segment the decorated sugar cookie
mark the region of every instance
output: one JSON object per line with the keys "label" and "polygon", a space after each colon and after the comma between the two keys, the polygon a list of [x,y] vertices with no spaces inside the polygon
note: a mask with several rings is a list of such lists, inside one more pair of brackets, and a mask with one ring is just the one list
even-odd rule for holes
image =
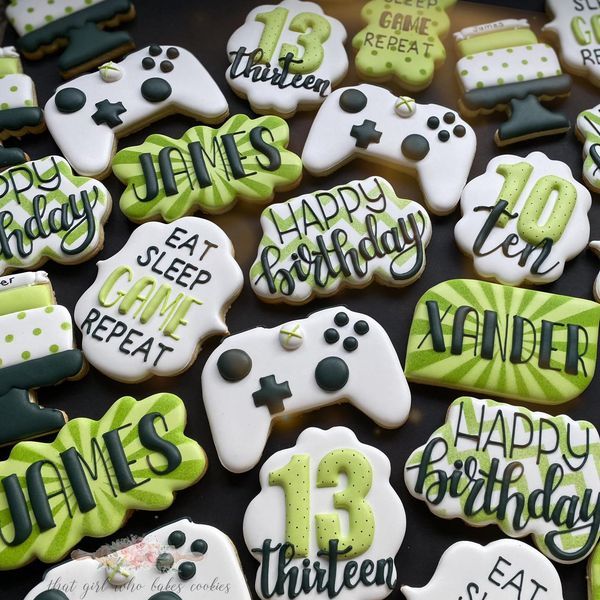
{"label": "decorated sugar cookie", "polygon": [[444,64],[446,57],[446,52],[441,39],[446,36],[450,26],[450,21],[446,11],[455,5],[456,0],[428,0],[424,2],[415,2],[391,3],[387,0],[370,0],[362,9],[362,18],[368,25],[353,38],[353,47],[357,49],[356,62],[357,71],[362,78],[370,81],[381,82],[395,78],[402,88],[412,91],[419,91],[429,86],[433,79],[435,69]]}
{"label": "decorated sugar cookie", "polygon": [[471,280],[451,280],[434,286],[418,301],[409,337],[405,372],[409,381],[452,388],[529,402],[553,405],[569,401],[583,393],[592,381],[596,367],[600,306],[587,300]]}
{"label": "decorated sugar cookie", "polygon": [[595,550],[592,554],[588,562],[588,567],[587,571],[588,575],[588,600],[597,600],[600,596],[600,546],[597,546]]}
{"label": "decorated sugar cookie", "polygon": [[125,596],[131,600],[197,600],[204,596],[229,597],[241,600],[252,600],[249,592],[234,545],[226,535],[214,527],[194,523],[189,519],[179,519],[148,534],[137,543],[123,547],[113,552],[66,562],[47,571],[43,580],[26,596],[24,600],[77,600],[91,593],[98,600],[114,600]]}
{"label": "decorated sugar cookie", "polygon": [[591,109],[583,111],[578,115],[576,131],[577,136],[584,145],[583,150],[583,179],[587,186],[593,191],[600,192],[600,104]]}
{"label": "decorated sugar cookie", "polygon": [[597,2],[593,2],[589,0],[546,0],[546,9],[552,21],[542,28],[553,41],[557,42],[562,62],[567,70],[573,74],[588,78],[595,85],[600,86],[600,29],[598,25],[600,18],[600,7]]}
{"label": "decorated sugar cookie", "polygon": [[263,236],[260,242],[256,259],[250,271],[250,282],[256,294],[267,302],[303,303],[317,296],[330,296],[344,287],[365,287],[374,279],[386,285],[398,287],[408,285],[420,276],[425,267],[425,250],[431,238],[432,231],[430,219],[424,208],[412,201],[398,198],[390,184],[382,178],[372,177],[366,180],[350,182],[327,191],[317,191],[264,209],[261,219]]}
{"label": "decorated sugar cookie", "polygon": [[222,335],[228,332],[223,318],[230,305],[240,292],[243,281],[242,273],[233,256],[233,247],[229,239],[219,227],[209,221],[187,216],[170,224],[148,223],[136,229],[122,250],[109,259],[99,262],[97,279],[80,299],[75,310],[75,320],[82,333],[82,346],[89,363],[111,378],[128,383],[143,381],[154,375],[165,376],[175,375],[187,369],[195,360],[203,340],[212,335]]}
{"label": "decorated sugar cookie", "polygon": [[311,109],[321,104],[332,88],[345,77],[348,67],[348,60],[344,46],[346,35],[345,27],[337,20],[327,15],[317,3],[300,0],[284,0],[276,5],[260,5],[249,13],[244,24],[232,34],[227,45],[227,52],[231,64],[226,73],[226,79],[236,94],[248,99],[254,111],[261,114],[275,113],[290,118],[299,109]]}
{"label": "decorated sugar cookie", "polygon": [[102,249],[104,242],[103,226],[111,213],[112,203],[109,191],[99,181],[75,175],[66,160],[59,156],[49,156],[10,169],[0,174],[0,274],[7,271],[36,268],[49,259],[62,264],[77,264],[94,256]]}
{"label": "decorated sugar cookie", "polygon": [[473,130],[454,110],[434,104],[424,105],[416,103],[414,99],[403,96],[397,97],[382,87],[364,84],[354,87],[341,88],[330,94],[316,116],[305,144],[302,156],[303,164],[310,173],[320,176],[328,175],[352,160],[356,156],[406,172],[418,178],[426,206],[436,214],[447,214],[455,208],[468,178],[476,150],[476,138]]}
{"label": "decorated sugar cookie", "polygon": [[221,122],[228,115],[228,103],[214,80],[195,56],[182,47],[153,45],[129,55],[118,63],[111,62],[103,65],[95,72],[83,75],[59,87],[45,105],[45,114],[47,126],[55,141],[68,161],[79,174],[102,178],[110,174],[111,162],[116,150],[116,141],[130,133],[173,113],[181,113],[210,124]]}
{"label": "decorated sugar cookie", "polygon": [[260,471],[261,492],[250,504],[244,517],[244,537],[248,547],[260,564],[256,578],[256,590],[260,598],[297,598],[317,600],[324,597],[342,600],[381,600],[389,596],[396,585],[397,576],[394,560],[404,538],[406,523],[402,502],[390,484],[390,461],[380,450],[360,442],[352,431],[342,426],[326,430],[308,428],[300,435],[295,446],[276,453],[267,460]]}
{"label": "decorated sugar cookie", "polygon": [[[600,302],[600,271],[596,279],[594,285],[594,296],[597,302]],[[598,256],[600,256],[600,241],[594,241],[590,243],[590,249]]]}
{"label": "decorated sugar cookie", "polygon": [[254,119],[240,114],[234,116],[218,129],[202,126],[191,128],[179,140],[157,134],[150,135],[142,145],[127,148],[117,153],[113,161],[113,172],[127,187],[120,200],[121,209],[132,221],[139,222],[161,218],[169,222],[200,210],[206,213],[215,214],[229,211],[239,198],[252,203],[265,204],[271,200],[275,192],[290,189],[299,182],[302,174],[301,159],[288,149],[289,131],[288,124],[279,117],[267,116]]}
{"label": "decorated sugar cookie", "polygon": [[[31,77],[23,73],[23,68],[19,54],[14,47],[2,47],[0,51],[0,140],[5,140],[10,137],[19,137],[27,133],[39,133],[45,130],[44,116],[42,111],[38,106],[35,85]],[[6,161],[6,151],[2,150],[0,156]]]}
{"label": "decorated sugar cookie", "polygon": [[5,147],[0,141],[0,171],[1,171],[9,167],[18,165],[28,161],[29,157],[23,150],[13,147]]}
{"label": "decorated sugar cookie", "polygon": [[597,458],[600,447],[598,432],[591,423],[573,420],[564,415],[554,416],[487,400],[465,397],[456,399],[451,405],[444,425],[435,431],[426,443],[411,454],[405,466],[405,484],[413,496],[424,501],[435,515],[447,519],[458,518],[477,527],[496,523],[506,535],[518,538],[531,534],[536,545],[548,558],[561,563],[574,563],[585,559],[593,550],[600,536],[597,499],[600,492]]}
{"label": "decorated sugar cookie", "polygon": [[[464,94],[459,102],[462,114],[473,117],[497,111],[507,112],[508,121],[499,127],[495,135],[496,145],[503,146],[521,141],[567,132],[571,125],[563,114],[554,113],[542,106],[541,102],[568,96],[571,88],[571,77],[563,73],[557,56],[552,47],[539,41],[526,19],[507,19],[500,21],[466,28],[454,34],[460,59],[457,64],[457,75]],[[573,0],[558,0],[567,4]]]}
{"label": "decorated sugar cookie", "polygon": [[[411,406],[411,395],[396,352],[385,330],[371,317],[351,311],[344,307],[332,307],[272,329],[257,328],[226,338],[206,362],[202,376],[202,394],[214,441],[221,462],[229,471],[242,472],[249,470],[259,462],[273,422],[327,405],[348,401],[381,426],[387,428],[400,427],[406,420]],[[252,436],[245,435],[251,429]]]}
{"label": "decorated sugar cookie", "polygon": [[138,401],[130,397],[119,398],[99,421],[83,418],[74,419],[65,425],[52,443],[21,442],[14,447],[8,459],[0,463],[0,476],[3,486],[0,502],[4,508],[3,535],[0,539],[0,570],[19,568],[36,558],[49,563],[60,561],[84,536],[102,537],[109,536],[119,529],[133,510],[159,511],[168,508],[173,502],[174,492],[193,485],[204,475],[207,460],[202,449],[196,442],[185,436],[186,414],[184,403],[177,396],[163,393]]}
{"label": "decorated sugar cookie", "polygon": [[490,161],[484,174],[470,181],[464,189],[461,199],[462,218],[455,227],[455,238],[460,249],[468,256],[473,257],[475,269],[479,274],[509,285],[520,285],[524,283],[546,284],[556,280],[562,275],[566,262],[576,256],[588,246],[590,226],[588,214],[591,207],[591,194],[573,176],[569,166],[563,162],[551,160],[542,152],[533,152],[525,158],[513,155],[499,156]]}
{"label": "decorated sugar cookie", "polygon": [[39,59],[48,54],[59,51],[66,45],[67,49],[62,53],[57,63],[63,77],[68,77],[90,69],[103,62],[108,57],[115,58],[134,48],[134,43],[129,34],[123,31],[109,33],[104,29],[117,27],[122,23],[132,20],[135,16],[135,9],[132,0],[48,0],[43,2],[39,0],[10,0],[6,10],[7,18],[20,36],[19,47],[28,59]]}
{"label": "decorated sugar cookie", "polygon": [[68,378],[75,379],[83,375],[85,365],[82,353],[75,346],[71,316],[67,308],[57,305],[51,284],[45,272],[33,272],[0,277],[0,445],[10,444],[20,440],[36,438],[59,430],[67,420],[65,414],[61,410],[46,408],[37,405],[37,388],[55,385]]}
{"label": "decorated sugar cookie", "polygon": [[517,540],[503,539],[484,546],[466,541],[456,543],[446,550],[431,580],[425,587],[419,588],[403,586],[402,591],[407,600],[438,600],[442,598],[458,598],[478,600],[482,598],[489,600],[541,599],[563,600],[562,584],[555,567],[548,559],[530,546]]}

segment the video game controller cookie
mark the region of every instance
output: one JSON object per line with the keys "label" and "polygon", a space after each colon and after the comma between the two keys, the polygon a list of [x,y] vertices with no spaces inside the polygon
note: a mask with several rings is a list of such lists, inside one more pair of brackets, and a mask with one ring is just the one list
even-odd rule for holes
{"label": "video game controller cookie", "polygon": [[484,174],[470,181],[463,191],[461,199],[462,218],[455,227],[456,242],[463,253],[473,258],[475,269],[479,274],[509,285],[520,285],[524,283],[545,284],[557,280],[563,273],[566,262],[574,258],[586,248],[589,240],[590,224],[588,215],[592,202],[590,192],[573,177],[570,167],[564,162],[551,160],[542,152],[534,152],[525,157],[504,154],[491,160]]}
{"label": "video game controller cookie", "polygon": [[473,129],[453,110],[437,105],[422,105],[407,97],[397,97],[384,88],[366,84],[353,87],[341,88],[330,94],[319,111],[310,130],[302,155],[304,167],[314,175],[327,175],[358,156],[413,174],[418,177],[427,207],[436,214],[442,215],[451,212],[457,205],[471,169],[476,149],[476,138]]}
{"label": "video game controller cookie", "polygon": [[0,274],[13,270],[37,268],[49,259],[61,264],[77,264],[85,261],[96,255],[104,245],[104,223],[108,220],[112,207],[111,195],[105,186],[98,181],[75,175],[66,160],[59,156],[50,156],[14,167],[0,174]]}
{"label": "video game controller cookie", "polygon": [[130,600],[196,600],[209,597],[221,598],[228,597],[238,600],[252,600],[233,542],[222,531],[207,525],[197,524],[186,517],[161,527],[149,533],[136,543],[126,545],[108,554],[98,553],[66,562],[47,571],[42,581],[23,600],[78,600],[83,597],[92,596],[98,600],[114,600],[126,597]]}
{"label": "video game controller cookie", "polygon": [[584,144],[583,149],[583,179],[587,186],[593,191],[600,192],[600,104],[591,109],[583,111],[578,115],[576,127],[576,134],[579,140]]}
{"label": "video game controller cookie", "polygon": [[396,352],[384,329],[371,317],[351,311],[343,307],[332,307],[272,329],[257,328],[226,338],[207,360],[202,375],[202,396],[220,462],[231,472],[247,472],[259,462],[273,422],[280,418],[348,400],[383,428],[397,428],[405,422],[409,414],[411,395]]}
{"label": "video game controller cookie", "polygon": [[132,0],[10,0],[6,9],[6,15],[8,20],[20,36],[18,46],[28,59],[38,59],[67,47],[62,53],[58,61],[58,65],[62,76],[66,78],[85,71],[111,58],[117,57],[132,49],[135,44],[127,32],[107,32],[105,28],[114,28],[125,22],[132,20],[135,16],[135,9]]}
{"label": "video game controller cookie", "polygon": [[253,499],[245,513],[243,524],[245,543],[260,564],[256,577],[256,592],[262,600],[270,598],[296,598],[318,600],[324,597],[342,600],[382,600],[390,595],[396,586],[397,577],[394,559],[402,543],[406,528],[405,512],[401,500],[390,484],[391,465],[387,456],[374,447],[361,443],[352,431],[343,427],[335,427],[328,430],[309,428],[301,433],[295,446],[274,454],[264,464],[260,471],[261,492]]}
{"label": "video game controller cookie", "polygon": [[149,136],[142,145],[127,148],[118,152],[113,160],[113,172],[127,187],[121,197],[120,208],[131,221],[140,222],[161,218],[169,222],[200,210],[210,214],[219,214],[230,210],[239,198],[251,203],[265,204],[272,200],[275,191],[288,190],[298,184],[302,175],[302,160],[288,149],[289,129],[288,124],[279,117],[267,116],[252,119],[241,113],[232,117],[219,128],[200,126],[191,128],[179,140],[156,134]]}
{"label": "video game controller cookie", "polygon": [[173,113],[181,113],[210,124],[221,122],[228,115],[228,104],[220,89],[196,57],[182,47],[153,45],[129,55],[118,63],[111,63],[101,66],[97,72],[81,76],[59,87],[45,106],[46,123],[51,134],[64,155],[76,171],[83,175],[102,178],[108,175],[118,139],[163,117]]}
{"label": "video game controller cookie", "polygon": [[318,4],[302,0],[284,0],[276,5],[259,5],[249,13],[244,24],[232,34],[227,45],[227,52],[231,64],[226,73],[227,81],[237,95],[248,99],[253,110],[260,114],[278,114],[285,118],[293,116],[297,110],[311,109],[321,104],[332,88],[344,78],[348,69],[348,60],[344,46],[346,35],[345,28],[337,19],[327,16]]}
{"label": "video game controller cookie", "polygon": [[558,44],[561,60],[566,70],[576,75],[588,78],[595,86],[600,86],[600,31],[598,24],[600,17],[600,7],[597,2],[578,0],[546,0],[546,11],[552,20],[543,27],[543,32],[547,34],[550,39]]}
{"label": "video game controller cookie", "polygon": [[261,223],[263,234],[256,259],[250,271],[250,281],[254,291],[262,299],[268,302],[282,301],[294,304],[304,303],[316,296],[331,296],[344,287],[365,287],[374,279],[388,286],[399,287],[409,285],[421,275],[426,263],[425,250],[431,238],[432,228],[428,213],[416,202],[398,198],[390,184],[384,178],[372,177],[365,180],[359,180],[324,191],[313,192],[269,207],[262,212]]}
{"label": "video game controller cookie", "polygon": [[98,263],[98,275],[91,287],[82,295],[75,308],[75,321],[82,333],[82,347],[90,363],[110,378],[128,383],[140,382],[154,375],[173,376],[185,371],[194,361],[204,339],[212,335],[222,335],[227,333],[224,317],[229,307],[241,290],[243,279],[241,270],[235,261],[231,241],[218,226],[204,219],[186,217],[170,224],[146,223],[135,230],[124,247],[112,257]]}
{"label": "video game controller cookie", "polygon": [[445,519],[459,518],[468,524],[479,527],[495,524],[509,537],[520,538],[531,534],[537,547],[551,560],[566,564],[582,561],[594,550],[600,536],[600,505],[596,502],[600,492],[597,457],[600,450],[600,438],[595,427],[590,422],[576,421],[564,415],[554,416],[488,400],[462,397],[451,403],[444,425],[435,431],[426,443],[411,454],[405,466],[405,484],[415,498],[425,501],[435,515]]}
{"label": "video game controller cookie", "polygon": [[37,404],[36,389],[57,384],[66,379],[78,379],[84,374],[86,365],[82,354],[75,346],[71,316],[67,308],[57,305],[51,284],[45,272],[33,272],[0,277],[0,446],[53,433],[61,428],[67,420],[65,413],[59,410],[41,407]]}
{"label": "video game controller cookie", "polygon": [[530,546],[520,541],[511,539],[503,539],[484,546],[466,541],[457,542],[450,547],[444,553],[431,580],[425,587],[419,588],[404,586],[401,589],[407,600],[438,600],[442,598],[454,598],[496,600],[510,600],[511,597],[532,600],[563,600],[562,584],[555,567],[545,556]]}
{"label": "video game controller cookie", "polygon": [[84,536],[101,537],[109,536],[119,529],[134,510],[159,511],[168,508],[173,502],[175,492],[191,486],[203,476],[207,466],[206,457],[198,443],[185,436],[186,412],[183,400],[171,394],[159,393],[139,401],[129,396],[118,399],[99,421],[81,417],[68,421],[52,443],[19,442],[12,450],[7,460],[0,462],[0,479],[2,483],[3,535],[0,539],[0,571],[22,567],[36,558],[49,563],[60,561]]}
{"label": "video game controller cookie", "polygon": [[413,2],[389,2],[389,0],[371,0],[362,7],[361,16],[369,24],[353,38],[353,47],[357,49],[356,68],[361,78],[374,82],[384,82],[392,78],[396,79],[402,88],[412,91],[419,91],[429,86],[433,79],[435,69],[443,65],[446,57],[446,52],[441,39],[446,36],[450,26],[450,21],[446,11],[455,4],[457,0],[425,0]]}

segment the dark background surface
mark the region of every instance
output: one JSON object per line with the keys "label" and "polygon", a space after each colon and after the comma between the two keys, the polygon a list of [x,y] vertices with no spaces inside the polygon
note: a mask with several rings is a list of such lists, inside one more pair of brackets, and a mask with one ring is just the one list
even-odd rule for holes
{"label": "dark background surface", "polygon": [[[471,540],[484,544],[503,536],[497,526],[475,529],[458,520],[446,521],[433,516],[424,503],[411,498],[403,483],[403,466],[410,452],[423,443],[444,420],[446,409],[458,393],[442,389],[411,384],[413,403],[410,419],[402,428],[392,431],[381,430],[351,405],[326,408],[274,427],[259,467],[243,475],[232,475],[220,465],[213,445],[200,394],[200,376],[207,357],[218,344],[218,338],[209,339],[195,364],[178,378],[156,378],[139,385],[117,384],[92,369],[85,379],[38,392],[40,404],[65,410],[71,418],[82,416],[100,418],[117,398],[128,394],[140,399],[160,391],[174,392],[184,399],[188,412],[187,434],[200,442],[209,456],[209,470],[197,485],[179,493],[172,507],[161,513],[137,512],[109,541],[133,534],[141,534],[183,516],[223,529],[236,543],[247,578],[253,590],[257,563],[248,552],[242,538],[242,520],[246,506],[259,491],[258,470],[266,458],[278,450],[290,447],[304,427],[344,425],[354,430],[362,442],[378,446],[392,461],[392,483],[402,498],[407,514],[407,533],[397,558],[399,584],[421,587],[429,581],[444,550],[456,541]],[[463,257],[454,242],[453,229],[460,212],[441,218],[433,217],[433,238],[427,252],[427,267],[422,278],[408,288],[394,290],[375,285],[295,308],[282,305],[266,305],[255,297],[246,280],[260,239],[259,210],[238,205],[228,214],[213,219],[231,238],[246,278],[243,291],[226,318],[231,334],[256,326],[272,327],[329,305],[342,304],[374,316],[386,328],[403,362],[412,313],[420,296],[433,285],[454,277],[474,277],[471,260]],[[140,49],[151,43],[180,45],[197,54],[229,99],[231,114],[251,112],[248,105],[229,90],[224,77],[227,64],[225,48],[229,35],[240,25],[251,8],[261,2],[237,1],[137,0],[138,18],[126,26]],[[378,174],[387,177],[399,195],[419,201],[423,198],[415,179],[358,159],[325,178],[315,178],[306,173],[299,188],[276,196],[278,202],[299,194]],[[529,17],[536,32],[547,21],[543,12],[525,13],[506,6],[542,10],[543,0],[498,0],[487,3],[505,7],[460,2],[452,13],[452,31],[502,18]],[[72,268],[48,263],[43,268],[49,272],[59,302],[72,310],[79,296],[96,278],[95,260]],[[544,290],[592,299],[592,284],[599,268],[598,259],[588,250],[567,265],[564,277]],[[505,152],[524,156],[536,149],[552,158],[566,161],[581,180],[581,146],[572,132],[561,138],[527,143],[510,148]],[[446,40],[448,59],[429,89],[415,95],[420,102],[437,102],[456,109],[459,92],[454,73],[457,57],[450,39]],[[118,210],[118,200],[123,187],[113,176],[105,180],[116,205],[106,227],[106,244],[99,258],[110,257],[124,245],[134,227]],[[47,566],[37,561],[20,570],[0,574],[0,599],[19,600],[42,578]],[[478,137],[478,150],[471,177],[482,174],[490,158],[500,153],[493,142],[494,131],[505,116],[499,113],[472,122]],[[55,55],[37,62],[25,61],[25,70],[35,80],[41,106],[60,82]],[[361,28],[359,0],[319,0],[327,13],[340,19],[348,30],[347,50],[352,57],[351,38]],[[574,121],[579,111],[598,104],[599,91],[582,79],[575,78],[571,98],[554,104]],[[600,423],[599,383],[598,376],[582,397],[560,409],[574,418]],[[176,116],[161,121],[121,141],[118,148],[141,143],[153,131],[179,137],[195,122]],[[566,600],[583,600],[586,596],[586,562],[571,566],[559,566]],[[33,159],[59,152],[48,133],[24,138],[21,145]],[[291,119],[291,149],[300,154],[314,114],[306,111]],[[600,207],[595,203],[591,210],[592,238],[600,236]],[[77,547],[93,552],[105,541],[86,538]],[[9,26],[3,45],[15,44],[15,35]],[[358,83],[352,67],[343,85]],[[389,598],[404,598],[398,589]],[[0,455],[3,459],[9,453],[3,448]]]}

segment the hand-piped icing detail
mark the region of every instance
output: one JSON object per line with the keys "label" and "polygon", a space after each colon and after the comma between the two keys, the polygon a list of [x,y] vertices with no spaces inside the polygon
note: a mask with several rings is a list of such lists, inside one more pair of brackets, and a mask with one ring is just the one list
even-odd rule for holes
{"label": "hand-piped icing detail", "polygon": [[301,433],[295,446],[276,453],[267,460],[260,471],[261,492],[250,504],[244,517],[244,537],[248,548],[260,563],[256,579],[256,591],[262,600],[275,596],[316,600],[325,596],[329,598],[382,600],[390,595],[396,584],[395,556],[403,540],[406,526],[403,504],[390,484],[390,462],[384,454],[375,448],[361,443],[348,428],[336,427],[329,430],[310,428]]}
{"label": "hand-piped icing detail", "polygon": [[482,276],[491,277],[502,283],[513,285],[527,283],[544,284],[557,280],[563,273],[566,262],[574,258],[587,247],[590,228],[588,213],[592,203],[591,194],[573,176],[570,167],[563,162],[551,160],[543,153],[535,152],[525,157],[505,155],[494,158],[488,165],[485,173],[469,182],[463,191],[461,202],[462,217],[455,229],[455,238],[460,249],[467,255],[473,257],[475,269]]}
{"label": "hand-piped icing detail", "polygon": [[427,212],[415,202],[398,198],[390,184],[382,178],[372,177],[366,180],[350,182],[327,191],[316,191],[264,209],[261,219],[263,235],[258,248],[257,257],[250,271],[250,282],[256,294],[268,301],[281,301],[296,304],[305,302],[316,296],[330,296],[344,287],[364,287],[374,279],[388,286],[407,286],[420,276],[425,267],[425,250],[431,238],[431,223]]}
{"label": "hand-piped icing detail", "polygon": [[89,259],[102,249],[104,239],[103,226],[109,216],[112,206],[110,193],[99,181],[75,175],[65,159],[58,156],[50,156],[14,167],[0,174],[0,273],[17,269],[35,268],[49,259],[62,264],[79,263]]}
{"label": "hand-piped icing detail", "polygon": [[89,363],[112,378],[129,383],[142,381],[154,375],[175,375],[187,369],[195,359],[203,340],[209,336],[227,333],[224,317],[230,305],[240,292],[243,281],[242,273],[233,256],[233,248],[229,239],[219,227],[209,221],[188,216],[170,224],[148,223],[136,229],[123,249],[112,257],[98,263],[98,275],[91,287],[82,295],[75,309],[75,320],[83,335],[82,345]]}
{"label": "hand-piped icing detail", "polygon": [[434,432],[426,443],[411,454],[405,466],[405,483],[412,496],[425,501],[434,514],[447,519],[458,518],[477,527],[496,523],[507,536],[519,538],[532,534],[536,546],[549,558],[560,563],[573,563],[583,560],[592,552],[600,536],[600,505],[595,501],[600,493],[600,483],[596,458],[600,447],[598,432],[592,424],[584,421],[575,421],[564,415],[554,416],[487,400],[462,397],[454,401],[450,407],[445,424]]}
{"label": "hand-piped icing detail", "polygon": [[319,4],[302,0],[284,0],[276,5],[262,5],[255,8],[248,14],[246,21],[230,38],[227,45],[227,52],[231,64],[226,73],[227,82],[237,94],[247,98],[255,112],[262,114],[274,113],[289,118],[298,110],[316,108],[347,73],[348,61],[344,46],[346,31],[339,21],[325,14]]}
{"label": "hand-piped icing detail", "polygon": [[578,115],[576,129],[577,136],[583,144],[583,176],[585,184],[593,191],[600,192],[600,104],[590,109],[583,111]]}
{"label": "hand-piped icing detail", "polygon": [[110,83],[118,81],[122,78],[124,74],[123,70],[119,64],[110,61],[105,63],[98,67],[99,72],[104,82]]}
{"label": "hand-piped icing detail", "polygon": [[[381,426],[387,428],[399,427],[406,421],[410,409],[411,397],[396,351],[383,328],[372,318],[341,307],[333,307],[315,313],[305,319],[290,322],[271,329],[257,328],[226,338],[207,360],[202,376],[202,396],[217,452],[223,465],[232,472],[248,471],[258,463],[268,438],[273,420],[335,403],[350,402]],[[253,436],[243,435],[250,429]]]}
{"label": "hand-piped icing detail", "polygon": [[117,153],[113,161],[113,172],[127,187],[120,199],[120,207],[127,217],[136,222],[155,220],[158,216],[168,222],[200,210],[210,214],[218,214],[230,210],[239,198],[252,203],[266,204],[271,200],[275,191],[290,189],[298,183],[302,174],[301,159],[288,149],[289,129],[286,122],[276,116],[265,116],[253,119],[239,113],[218,128],[199,126],[191,128],[179,140],[154,133],[141,145],[127,148]]}
{"label": "hand-piped icing detail", "polygon": [[445,37],[450,27],[450,21],[446,11],[455,5],[456,0],[429,0],[425,2],[417,2],[391,3],[387,0],[371,0],[362,7],[361,16],[368,25],[353,38],[353,46],[357,51],[355,62],[360,77],[366,80],[381,82],[395,78],[403,88],[412,91],[419,91],[429,86],[433,79],[435,69],[440,67],[445,62],[446,54],[441,38]]}

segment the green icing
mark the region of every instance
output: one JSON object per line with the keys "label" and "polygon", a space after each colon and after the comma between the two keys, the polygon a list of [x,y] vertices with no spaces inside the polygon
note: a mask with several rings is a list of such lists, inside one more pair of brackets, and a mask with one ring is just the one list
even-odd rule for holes
{"label": "green icing", "polygon": [[534,32],[529,29],[520,28],[520,29],[497,31],[481,35],[477,35],[458,42],[459,54],[462,56],[468,56],[484,52],[492,52],[495,50],[531,44],[536,44],[538,41]]}
{"label": "green icing", "polygon": [[289,131],[287,123],[279,117],[265,116],[253,119],[239,113],[218,128],[199,126],[188,130],[181,139],[176,139],[161,135],[150,135],[142,145],[128,148],[117,153],[113,161],[113,172],[127,187],[120,199],[120,207],[127,217],[136,222],[153,220],[159,217],[169,222],[199,210],[213,215],[230,210],[238,198],[257,204],[265,204],[272,198],[274,191],[291,188],[301,178],[302,166],[300,158],[288,149]]}
{"label": "green icing", "polygon": [[560,404],[577,397],[587,388],[593,377],[596,365],[600,305],[586,300],[471,280],[451,280],[435,286],[421,298],[416,308],[411,328],[407,351],[406,375],[412,381],[545,404]]}
{"label": "green icing", "polygon": [[24,311],[54,304],[54,297],[51,284],[47,283],[22,287],[12,288],[4,290],[0,289],[0,316],[6,315],[20,311]]}

